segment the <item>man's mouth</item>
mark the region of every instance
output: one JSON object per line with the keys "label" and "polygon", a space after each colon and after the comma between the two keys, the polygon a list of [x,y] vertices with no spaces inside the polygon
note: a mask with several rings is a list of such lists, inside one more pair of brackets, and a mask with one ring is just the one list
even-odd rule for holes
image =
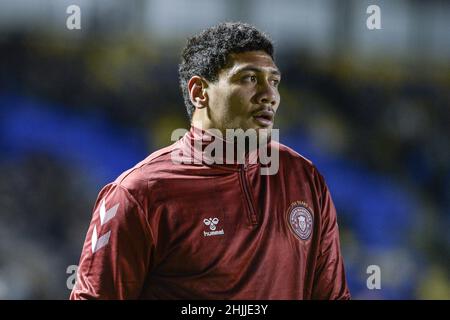
{"label": "man's mouth", "polygon": [[269,111],[261,111],[259,112],[258,112],[253,115],[253,119],[260,125],[264,127],[267,127],[273,124],[274,114],[273,112]]}

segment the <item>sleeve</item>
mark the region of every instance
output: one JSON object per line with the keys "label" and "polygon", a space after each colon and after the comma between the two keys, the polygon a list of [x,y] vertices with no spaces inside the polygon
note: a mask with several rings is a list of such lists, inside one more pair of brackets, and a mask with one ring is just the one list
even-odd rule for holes
{"label": "sleeve", "polygon": [[116,184],[110,184],[103,188],[98,197],[84,244],[77,273],[77,279],[70,296],[70,300],[87,299],[135,299],[139,297],[148,271],[153,245],[150,229],[143,209],[126,188]]}
{"label": "sleeve", "polygon": [[340,249],[339,231],[338,227],[336,210],[327,186],[321,177],[323,187],[321,192],[322,200],[322,205],[321,220],[322,228],[320,246],[318,253],[317,261],[313,286],[312,299],[331,300],[349,300],[351,296],[347,285],[343,260]]}

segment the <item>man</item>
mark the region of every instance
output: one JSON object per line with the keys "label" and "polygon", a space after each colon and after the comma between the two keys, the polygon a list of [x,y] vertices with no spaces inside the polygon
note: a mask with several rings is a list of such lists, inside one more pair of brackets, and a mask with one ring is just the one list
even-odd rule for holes
{"label": "man", "polygon": [[[349,299],[340,247],[335,208],[324,180],[312,163],[287,147],[270,140],[274,117],[280,102],[278,88],[280,73],[273,60],[273,45],[267,37],[253,27],[242,23],[224,23],[208,29],[190,39],[183,52],[180,67],[180,82],[192,129],[173,145],[157,151],[130,170],[125,172],[100,192],[87,235],[79,265],[77,282],[71,294],[72,299]],[[243,154],[234,147],[205,154],[213,140],[229,145],[235,143],[223,136],[228,129],[253,130],[260,133],[255,149],[246,141]],[[259,150],[268,143],[277,157],[272,161],[278,161],[276,173],[262,175]],[[231,154],[231,161],[217,161]],[[200,142],[200,149],[192,147]],[[181,158],[190,161],[174,161]],[[243,162],[236,161],[242,156]]]}

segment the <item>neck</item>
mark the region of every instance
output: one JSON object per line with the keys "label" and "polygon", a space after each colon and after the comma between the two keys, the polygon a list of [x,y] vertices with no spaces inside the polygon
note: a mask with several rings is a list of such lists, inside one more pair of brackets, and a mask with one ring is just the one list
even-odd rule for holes
{"label": "neck", "polygon": [[267,148],[270,137],[258,135],[257,130],[250,131],[250,134],[246,134],[245,130],[237,129],[239,130],[228,129],[226,135],[222,135],[221,131],[213,128],[207,129],[196,127],[192,124],[191,131],[192,135],[197,142],[198,140],[197,146],[202,146],[202,153],[208,145],[209,152],[213,148],[220,153],[215,153],[215,157],[222,159],[228,163],[239,163],[241,164],[258,160],[257,159],[257,155],[260,147]]}
{"label": "neck", "polygon": [[212,121],[206,116],[205,112],[197,112],[199,111],[195,112],[192,118],[191,125],[193,127],[201,129],[207,131],[205,130],[215,129],[219,130],[222,134],[223,137],[225,137],[225,129],[214,126]]}

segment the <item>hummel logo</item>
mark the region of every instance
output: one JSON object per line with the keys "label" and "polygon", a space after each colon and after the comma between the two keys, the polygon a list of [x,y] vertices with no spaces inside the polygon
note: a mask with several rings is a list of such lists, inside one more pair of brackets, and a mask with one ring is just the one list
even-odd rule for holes
{"label": "hummel logo", "polygon": [[[94,224],[94,228],[91,241],[91,247],[92,253],[94,253],[103,247],[108,244],[111,232],[110,230],[105,234],[98,238],[97,228]],[[101,226],[102,226],[112,219],[116,214],[118,207],[119,207],[119,203],[114,206],[107,211],[105,202],[104,198],[101,204],[99,213]]]}
{"label": "hummel logo", "polygon": [[208,219],[204,219],[204,224],[210,227],[210,230],[214,231],[216,228],[216,224],[218,224],[219,220],[218,218],[210,218]]}
{"label": "hummel logo", "polygon": [[204,231],[204,236],[209,236],[222,235],[224,234],[224,230],[223,229],[219,230],[216,231],[216,226],[219,222],[219,219],[217,218],[208,218],[210,219],[205,219],[203,220],[204,224],[210,228],[211,232]]}

